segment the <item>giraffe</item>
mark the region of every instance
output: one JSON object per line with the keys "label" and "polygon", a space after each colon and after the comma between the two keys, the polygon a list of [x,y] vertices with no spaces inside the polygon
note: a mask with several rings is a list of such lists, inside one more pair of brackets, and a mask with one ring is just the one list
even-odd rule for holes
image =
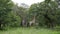
{"label": "giraffe", "polygon": [[36,20],[34,15],[32,19],[29,23],[29,26],[31,26],[35,24],[35,20]]}

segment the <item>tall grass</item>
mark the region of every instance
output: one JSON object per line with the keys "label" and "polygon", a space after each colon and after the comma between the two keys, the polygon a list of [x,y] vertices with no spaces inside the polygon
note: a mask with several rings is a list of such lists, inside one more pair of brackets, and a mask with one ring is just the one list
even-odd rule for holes
{"label": "tall grass", "polygon": [[33,28],[12,28],[14,29],[9,29],[5,31],[0,31],[0,34],[60,34],[60,31],[52,30],[40,28],[37,29]]}

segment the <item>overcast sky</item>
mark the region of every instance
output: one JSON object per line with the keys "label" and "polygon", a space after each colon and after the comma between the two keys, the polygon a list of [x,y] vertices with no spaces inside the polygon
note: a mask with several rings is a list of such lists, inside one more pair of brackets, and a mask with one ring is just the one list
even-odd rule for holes
{"label": "overcast sky", "polygon": [[24,3],[30,6],[31,4],[41,2],[45,0],[12,0],[14,3],[18,3],[19,6],[21,3]]}

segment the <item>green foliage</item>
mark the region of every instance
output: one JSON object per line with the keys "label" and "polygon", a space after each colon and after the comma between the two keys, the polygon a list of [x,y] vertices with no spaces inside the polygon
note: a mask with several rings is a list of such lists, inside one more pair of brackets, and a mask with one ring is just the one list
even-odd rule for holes
{"label": "green foliage", "polygon": [[[31,5],[31,7],[29,8],[30,14],[31,15],[33,16],[36,15],[36,21],[41,24],[40,25],[42,24],[42,25],[45,25],[46,24],[47,26],[51,26],[52,27],[52,24],[58,23],[56,21],[57,21],[57,14],[59,14],[57,12],[58,11],[58,4],[55,1],[51,1],[51,0],[45,0],[45,1],[37,4],[33,4],[33,5]],[[49,25],[50,23],[51,25]],[[57,14],[56,13],[57,13]],[[53,23],[54,22],[54,23]]]}
{"label": "green foliage", "polygon": [[5,19],[8,17],[9,12],[13,11],[12,10],[13,5],[14,5],[12,1],[10,0],[0,0],[0,29],[2,29],[2,27],[6,26],[6,22],[7,23]]}
{"label": "green foliage", "polygon": [[21,20],[21,19],[17,14],[12,11],[12,12],[9,13],[7,18],[5,19],[8,26],[15,27],[16,27],[20,26]]}
{"label": "green foliage", "polygon": [[46,0],[40,3],[32,4],[30,8],[21,7],[17,5],[13,5],[15,4],[10,0],[0,0],[0,30],[5,28],[6,27],[10,26],[11,27],[19,27],[17,26],[21,27],[19,26],[24,25],[25,26],[26,25],[30,25],[28,24],[30,20],[31,21],[34,17],[36,19],[35,22],[36,20],[36,24],[37,22],[39,26],[45,26],[53,28],[55,25],[60,25],[60,8],[59,10],[58,5],[56,1],[48,0]]}

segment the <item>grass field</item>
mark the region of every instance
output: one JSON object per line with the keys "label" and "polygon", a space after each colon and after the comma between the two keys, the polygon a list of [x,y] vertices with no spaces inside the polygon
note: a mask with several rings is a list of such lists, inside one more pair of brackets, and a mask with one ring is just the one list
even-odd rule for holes
{"label": "grass field", "polygon": [[6,31],[0,31],[0,34],[60,34],[60,31],[55,31],[46,29],[40,28],[41,29],[29,28],[12,28],[14,29],[9,29]]}

